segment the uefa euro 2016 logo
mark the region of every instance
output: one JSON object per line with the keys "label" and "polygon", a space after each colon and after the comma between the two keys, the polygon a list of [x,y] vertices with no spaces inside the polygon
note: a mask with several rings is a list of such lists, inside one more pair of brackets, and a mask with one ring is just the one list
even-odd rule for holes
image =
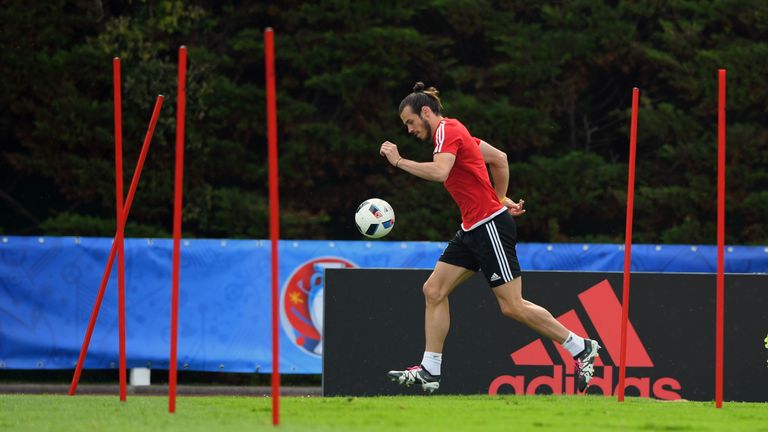
{"label": "uefa euro 2016 logo", "polygon": [[294,344],[306,352],[319,357],[322,353],[324,273],[324,268],[349,268],[358,267],[354,263],[339,257],[321,257],[306,262],[298,266],[283,285],[280,298],[280,308],[281,324],[285,332]]}

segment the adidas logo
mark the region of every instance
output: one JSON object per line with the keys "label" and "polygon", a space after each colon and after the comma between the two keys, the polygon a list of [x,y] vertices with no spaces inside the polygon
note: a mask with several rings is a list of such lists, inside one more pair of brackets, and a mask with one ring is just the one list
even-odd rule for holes
{"label": "adidas logo", "polygon": [[[502,386],[511,386],[516,394],[535,394],[540,387],[548,387],[552,394],[574,394],[574,364],[572,355],[559,344],[551,341],[560,357],[556,363],[549,354],[542,339],[538,339],[509,354],[513,363],[522,366],[553,366],[553,373],[551,377],[546,375],[533,378],[526,387],[523,376],[502,375],[494,379],[489,386],[489,394],[496,395]],[[620,327],[621,305],[609,282],[604,280],[579,294],[578,297],[599,336],[599,338],[611,359],[620,359]],[[680,399],[681,386],[678,380],[668,377],[660,378],[652,383],[650,378],[627,377],[625,380],[625,391],[634,387],[643,398],[653,396],[659,399],[671,400]],[[632,324],[627,322],[627,339],[626,366],[653,368],[654,364]],[[599,356],[595,362],[595,367],[602,367],[603,376],[594,376],[590,383],[590,387],[600,388],[605,396],[613,395],[618,389],[618,366],[605,365]],[[586,336],[587,333],[575,310],[571,310],[555,318],[564,326],[577,334]],[[616,383],[614,383],[614,369],[616,369]]]}
{"label": "adidas logo", "polygon": [[501,279],[499,275],[494,272],[491,276],[490,279],[490,281],[496,281],[500,279]]}

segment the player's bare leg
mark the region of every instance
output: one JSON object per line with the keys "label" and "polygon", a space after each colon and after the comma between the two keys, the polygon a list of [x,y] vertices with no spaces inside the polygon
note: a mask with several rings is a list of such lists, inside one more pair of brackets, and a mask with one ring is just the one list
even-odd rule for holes
{"label": "player's bare leg", "polygon": [[563,343],[569,335],[570,331],[554,318],[549,311],[533,303],[523,299],[521,294],[522,288],[522,277],[517,277],[511,281],[492,289],[496,296],[503,314],[508,317],[520,322],[526,325],[542,335],[559,343]]}
{"label": "player's bare leg", "polygon": [[423,291],[425,299],[425,351],[431,352],[442,353],[444,342],[450,328],[450,316],[448,296],[452,293],[455,288],[474,274],[474,272],[462,267],[453,265],[438,261],[432,273],[423,286]]}
{"label": "player's bare leg", "polygon": [[503,314],[528,326],[543,336],[561,344],[571,353],[576,363],[576,370],[575,377],[579,391],[584,391],[592,377],[594,370],[593,363],[598,355],[599,345],[596,341],[585,339],[571,332],[558,321],[544,308],[522,298],[522,277],[517,277],[511,281],[492,289],[496,296]]}
{"label": "player's bare leg", "polygon": [[423,287],[423,291],[425,298],[425,352],[421,364],[402,371],[390,371],[388,375],[391,379],[407,386],[418,382],[425,391],[434,392],[439,386],[440,366],[444,342],[447,336],[450,325],[450,314],[448,297],[456,287],[473,275],[474,272],[465,268],[438,261],[435,268]]}

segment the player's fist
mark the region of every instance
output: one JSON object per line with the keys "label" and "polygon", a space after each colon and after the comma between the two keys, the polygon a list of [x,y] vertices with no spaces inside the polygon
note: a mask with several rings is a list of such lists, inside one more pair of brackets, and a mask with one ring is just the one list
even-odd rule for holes
{"label": "player's fist", "polygon": [[386,140],[381,146],[380,151],[380,155],[386,157],[390,164],[395,165],[397,161],[401,159],[399,152],[397,148],[397,145]]}
{"label": "player's fist", "polygon": [[501,202],[508,210],[510,214],[514,216],[518,216],[523,214],[527,211],[523,208],[524,204],[524,200],[521,199],[517,202],[515,202],[509,198],[506,197],[501,200]]}

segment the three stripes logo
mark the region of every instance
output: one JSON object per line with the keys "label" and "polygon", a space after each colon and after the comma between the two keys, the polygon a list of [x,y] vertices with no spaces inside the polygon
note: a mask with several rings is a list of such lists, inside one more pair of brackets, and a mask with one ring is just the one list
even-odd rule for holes
{"label": "three stripes logo", "polygon": [[[549,341],[554,345],[559,357],[557,363],[550,355],[543,340],[539,338],[510,354],[513,363],[519,366],[553,366],[553,372],[551,376],[546,375],[534,377],[526,384],[524,376],[501,375],[494,379],[489,386],[489,394],[494,395],[509,385],[516,394],[534,394],[538,392],[546,392],[554,394],[574,394],[574,362],[572,356],[559,344]],[[600,352],[603,358],[607,352],[609,358],[618,360],[620,356],[620,327],[621,305],[610,284],[606,279],[579,294],[578,297],[598,335],[598,339],[605,348]],[[680,399],[681,386],[678,380],[670,377],[662,377],[652,381],[650,377],[635,377],[625,378],[625,393],[630,394],[635,389],[639,396],[670,400]],[[631,323],[627,325],[627,348],[626,367],[631,368],[653,368],[654,364],[640,338]],[[595,361],[596,372],[590,383],[590,388],[597,388],[606,396],[613,395],[618,389],[618,366],[606,364],[600,357]],[[579,335],[587,335],[585,328],[575,310],[571,310],[555,318],[567,328]],[[602,377],[597,373],[602,368]],[[549,391],[540,391],[548,387]]]}
{"label": "three stripes logo", "polygon": [[445,120],[441,121],[436,130],[434,138],[435,144],[434,148],[433,153],[434,154],[442,152],[442,147],[444,142],[445,134]]}

